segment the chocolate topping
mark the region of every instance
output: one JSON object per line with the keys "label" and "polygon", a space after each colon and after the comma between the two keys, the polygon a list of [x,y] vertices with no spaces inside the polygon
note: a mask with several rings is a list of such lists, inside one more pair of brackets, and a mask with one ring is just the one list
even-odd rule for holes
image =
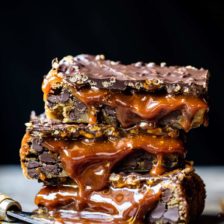
{"label": "chocolate topping", "polygon": [[143,89],[149,91],[153,91],[163,89],[170,93],[180,93],[188,95],[201,95],[207,92],[208,82],[208,70],[201,69],[197,69],[191,66],[182,67],[174,66],[154,65],[156,64],[148,63],[148,64],[139,62],[132,64],[126,65],[116,62],[104,59],[104,56],[100,55],[95,56],[82,54],[75,57],[69,56],[62,59],[59,63],[55,62],[53,67],[58,68],[58,72],[62,74],[67,82],[76,85],[84,85],[86,84],[100,88],[115,89],[124,90],[128,87],[135,89]]}

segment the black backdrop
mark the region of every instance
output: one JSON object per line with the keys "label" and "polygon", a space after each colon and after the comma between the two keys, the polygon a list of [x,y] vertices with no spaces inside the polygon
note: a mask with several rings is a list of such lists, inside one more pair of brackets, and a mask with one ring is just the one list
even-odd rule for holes
{"label": "black backdrop", "polygon": [[59,1],[43,1],[43,4],[38,1],[18,1],[8,1],[0,6],[0,65],[1,84],[0,88],[1,116],[1,136],[0,163],[18,163],[20,142],[25,130],[24,124],[29,118],[30,111],[34,110],[41,114],[43,107],[41,88],[42,77],[50,69],[51,61],[54,57],[60,58],[69,54],[89,53],[94,54],[103,53],[109,58],[127,63],[141,60],[159,62],[164,61],[169,64],[190,65],[208,68],[211,72],[212,76],[210,84],[210,101],[211,105],[210,116],[210,125],[208,129],[203,128],[192,131],[189,135],[188,150],[188,158],[195,160],[195,164],[224,164],[224,149],[222,145],[224,120],[223,116],[224,66],[224,8],[221,1],[195,1],[191,3],[187,1],[168,1],[164,0],[146,1],[140,0],[96,1]]}

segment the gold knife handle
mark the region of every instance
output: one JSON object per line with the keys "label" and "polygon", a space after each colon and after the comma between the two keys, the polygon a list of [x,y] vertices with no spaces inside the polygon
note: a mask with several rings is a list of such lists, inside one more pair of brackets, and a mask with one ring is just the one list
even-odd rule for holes
{"label": "gold knife handle", "polygon": [[11,198],[7,195],[0,193],[0,221],[4,221],[11,222],[9,221],[14,221],[16,220],[11,217],[7,215],[7,211],[22,211],[22,208],[20,204],[16,201]]}

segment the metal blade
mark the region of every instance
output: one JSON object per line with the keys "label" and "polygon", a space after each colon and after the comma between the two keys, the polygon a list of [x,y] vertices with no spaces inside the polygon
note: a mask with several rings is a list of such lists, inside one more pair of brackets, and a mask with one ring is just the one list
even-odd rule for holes
{"label": "metal blade", "polygon": [[32,213],[27,212],[13,211],[7,211],[7,215],[16,219],[27,223],[36,224],[49,224],[53,223],[49,220],[50,221],[44,220],[42,220],[38,218],[32,216]]}

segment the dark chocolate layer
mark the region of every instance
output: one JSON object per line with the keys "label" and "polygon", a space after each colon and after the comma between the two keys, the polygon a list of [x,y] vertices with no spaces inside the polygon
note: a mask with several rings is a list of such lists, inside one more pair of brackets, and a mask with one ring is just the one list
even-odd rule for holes
{"label": "dark chocolate layer", "polygon": [[45,138],[49,137],[63,139],[74,139],[87,138],[91,139],[98,138],[116,138],[125,136],[130,135],[136,135],[141,133],[145,133],[152,134],[159,136],[169,136],[174,138],[179,136],[179,131],[170,127],[158,128],[153,127],[153,126],[146,122],[142,122],[139,124],[137,124],[130,128],[115,127],[113,123],[109,124],[103,124],[105,123],[92,125],[82,124],[76,124],[62,123],[58,121],[54,120],[50,120],[46,118],[45,113],[38,116],[33,112],[30,120],[26,125],[27,126],[27,130],[32,136],[36,137],[40,137],[40,136]]}
{"label": "dark chocolate layer", "polygon": [[73,85],[89,85],[100,88],[123,90],[127,88],[137,89],[137,90],[141,89],[152,92],[163,89],[168,93],[192,95],[202,95],[207,92],[208,84],[208,70],[201,69],[197,69],[191,66],[182,67],[178,66],[167,66],[163,63],[156,65],[153,63],[145,63],[139,62],[127,65],[105,59],[103,55],[92,56],[83,54],[75,57],[69,56],[64,58],[58,63],[54,60],[53,66],[58,68],[58,73],[62,74],[62,75],[66,81]]}

